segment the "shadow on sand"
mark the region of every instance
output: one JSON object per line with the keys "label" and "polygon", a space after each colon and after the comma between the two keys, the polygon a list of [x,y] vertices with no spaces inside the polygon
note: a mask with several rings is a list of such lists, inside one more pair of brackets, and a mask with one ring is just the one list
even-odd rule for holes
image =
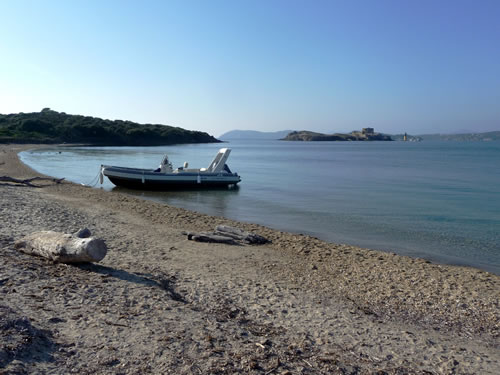
{"label": "shadow on sand", "polygon": [[161,274],[154,275],[148,274],[132,273],[122,270],[115,269],[111,267],[94,264],[82,263],[84,264],[75,264],[74,266],[80,269],[98,274],[115,278],[124,281],[133,283],[144,286],[154,286],[166,291],[170,298],[176,301],[187,303],[187,300],[182,295],[175,291],[175,284],[176,278]]}

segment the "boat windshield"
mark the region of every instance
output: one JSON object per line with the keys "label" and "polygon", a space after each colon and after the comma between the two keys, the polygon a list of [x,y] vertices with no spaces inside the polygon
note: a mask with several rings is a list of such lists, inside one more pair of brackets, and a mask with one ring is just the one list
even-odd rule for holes
{"label": "boat windshield", "polygon": [[172,172],[172,166],[170,162],[169,163],[168,155],[165,155],[158,168],[159,168],[162,173]]}

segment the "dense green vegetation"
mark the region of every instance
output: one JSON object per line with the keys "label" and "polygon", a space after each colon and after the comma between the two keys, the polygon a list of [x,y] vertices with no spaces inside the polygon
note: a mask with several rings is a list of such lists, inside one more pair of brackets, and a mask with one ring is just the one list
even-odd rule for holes
{"label": "dense green vegetation", "polygon": [[45,108],[41,112],[0,115],[0,143],[73,143],[97,145],[120,146],[128,145],[137,146],[163,145],[185,143],[210,143],[219,141],[208,134],[203,132],[186,130],[181,128],[163,125],[140,124],[129,121],[115,120],[106,120],[87,116],[75,115],[69,115],[63,112],[58,112]]}

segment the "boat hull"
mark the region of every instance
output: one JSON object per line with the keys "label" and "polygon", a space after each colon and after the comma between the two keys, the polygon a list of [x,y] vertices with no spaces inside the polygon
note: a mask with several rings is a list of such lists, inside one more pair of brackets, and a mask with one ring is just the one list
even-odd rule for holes
{"label": "boat hull", "polygon": [[188,189],[220,188],[235,185],[241,181],[241,177],[234,173],[201,174],[189,173],[168,173],[170,174],[157,173],[150,170],[145,170],[115,167],[103,167],[103,175],[107,177],[114,185],[128,188],[146,190],[165,190]]}

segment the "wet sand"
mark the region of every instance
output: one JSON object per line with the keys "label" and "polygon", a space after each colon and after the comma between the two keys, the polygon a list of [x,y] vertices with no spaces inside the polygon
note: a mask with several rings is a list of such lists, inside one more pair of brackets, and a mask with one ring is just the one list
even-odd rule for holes
{"label": "wet sand", "polygon": [[[0,373],[199,374],[248,374],[413,373],[500,374],[500,276],[472,268],[432,264],[428,261],[342,244],[330,244],[308,236],[282,232],[252,224],[236,222],[140,199],[120,193],[88,188],[70,183],[40,182],[40,189],[0,182]],[[106,241],[110,252],[100,264],[73,266],[58,264],[17,252],[12,245],[16,239],[38,230],[54,230],[70,233],[84,227]],[[272,244],[263,246],[207,244],[188,241],[182,231],[212,230],[217,224],[225,224],[256,232],[272,240]],[[1,145],[0,150],[0,175],[25,178],[39,175],[18,160],[17,153],[35,145]]]}

